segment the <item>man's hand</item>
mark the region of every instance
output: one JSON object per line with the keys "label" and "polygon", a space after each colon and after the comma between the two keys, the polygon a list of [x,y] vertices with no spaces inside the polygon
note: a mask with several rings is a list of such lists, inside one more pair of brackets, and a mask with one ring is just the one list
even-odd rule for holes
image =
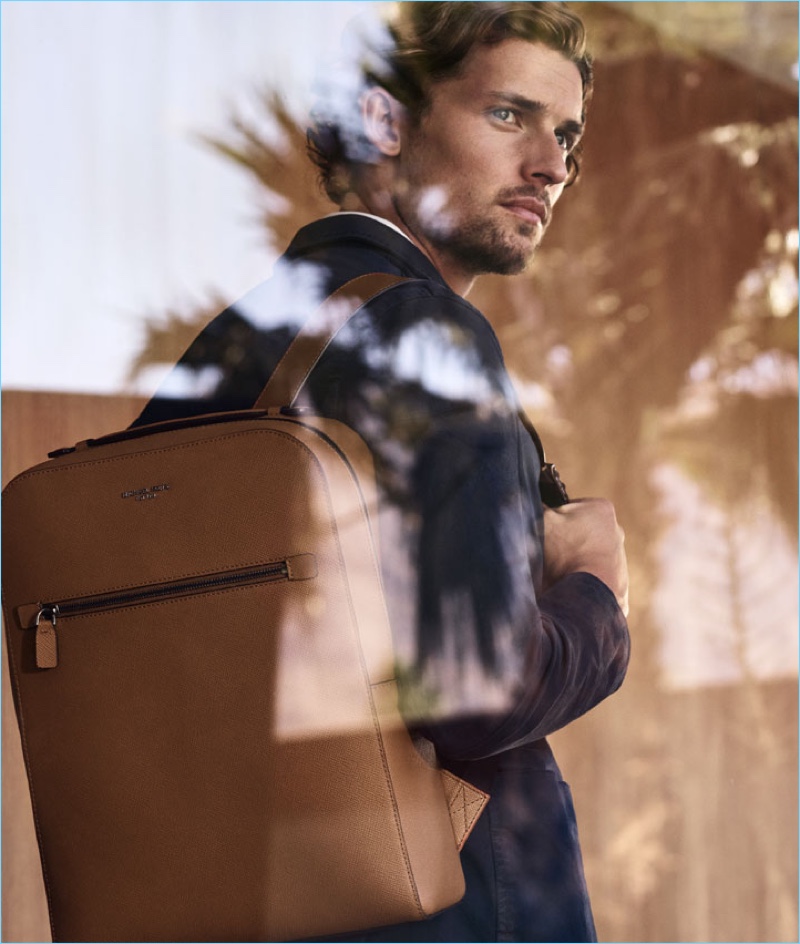
{"label": "man's hand", "polygon": [[605,499],[578,499],[555,509],[545,508],[544,515],[545,540],[544,545],[544,568],[545,586],[549,586],[565,575],[578,572],[587,572],[597,577],[611,589],[626,616],[628,612],[628,572],[624,544],[624,532],[617,522],[613,505]]}

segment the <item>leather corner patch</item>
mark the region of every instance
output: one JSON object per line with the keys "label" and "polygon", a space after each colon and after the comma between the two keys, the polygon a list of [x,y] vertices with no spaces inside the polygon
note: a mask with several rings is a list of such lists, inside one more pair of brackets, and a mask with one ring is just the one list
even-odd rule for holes
{"label": "leather corner patch", "polygon": [[451,821],[458,850],[462,849],[474,826],[490,799],[490,795],[482,791],[443,768],[440,772],[449,809]]}

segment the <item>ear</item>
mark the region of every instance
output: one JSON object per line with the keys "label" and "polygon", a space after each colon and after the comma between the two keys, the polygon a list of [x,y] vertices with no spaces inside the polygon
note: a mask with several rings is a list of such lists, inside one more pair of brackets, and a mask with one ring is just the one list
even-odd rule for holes
{"label": "ear", "polygon": [[396,157],[400,154],[402,139],[402,127],[406,109],[384,89],[378,86],[373,86],[364,93],[361,99],[361,114],[365,135],[380,153],[388,157]]}

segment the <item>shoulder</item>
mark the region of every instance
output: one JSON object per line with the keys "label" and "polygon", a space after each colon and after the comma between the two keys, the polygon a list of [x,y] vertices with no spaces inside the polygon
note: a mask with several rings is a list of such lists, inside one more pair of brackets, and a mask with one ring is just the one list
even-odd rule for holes
{"label": "shoulder", "polygon": [[363,317],[379,326],[383,337],[390,340],[413,333],[423,336],[431,343],[437,338],[448,346],[462,346],[478,345],[486,354],[502,361],[502,355],[498,339],[490,323],[481,311],[443,284],[429,279],[409,278],[384,291],[364,308]]}
{"label": "shoulder", "polygon": [[344,373],[346,364],[356,362],[363,365],[363,376],[372,378],[385,390],[393,390],[395,396],[404,390],[420,390],[453,403],[495,401],[499,398],[509,402],[514,400],[499,343],[492,327],[480,311],[442,284],[426,279],[409,279],[381,293],[356,313],[338,335],[329,352],[328,364],[337,375]]}

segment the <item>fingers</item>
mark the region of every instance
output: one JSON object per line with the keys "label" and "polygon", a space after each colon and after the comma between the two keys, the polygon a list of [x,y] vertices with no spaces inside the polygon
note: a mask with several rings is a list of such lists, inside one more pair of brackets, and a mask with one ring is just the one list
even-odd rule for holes
{"label": "fingers", "polygon": [[584,498],[554,509],[546,509],[544,518],[545,538],[545,574],[547,586],[569,573],[587,572],[596,576],[612,590],[624,612],[628,613],[628,573],[624,545],[624,532],[617,520],[613,504],[606,499]]}

